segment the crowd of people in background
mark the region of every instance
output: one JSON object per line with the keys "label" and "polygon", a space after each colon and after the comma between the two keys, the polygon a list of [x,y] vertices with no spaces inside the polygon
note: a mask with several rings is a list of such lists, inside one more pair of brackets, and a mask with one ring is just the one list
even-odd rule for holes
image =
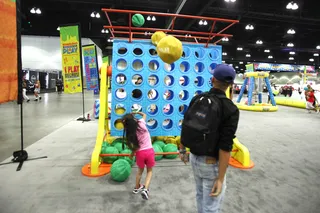
{"label": "crowd of people in background", "polygon": [[[27,92],[30,93],[32,92],[33,93],[35,98],[34,101],[39,101],[43,98],[40,95],[41,86],[40,81],[41,80],[36,80],[35,83],[32,82],[26,79],[26,76],[24,76],[22,80],[22,94],[23,100],[27,102],[27,103],[30,102],[30,98],[28,97]],[[61,94],[63,90],[63,83],[61,79],[60,78],[56,80],[56,91],[59,93],[57,94]]]}

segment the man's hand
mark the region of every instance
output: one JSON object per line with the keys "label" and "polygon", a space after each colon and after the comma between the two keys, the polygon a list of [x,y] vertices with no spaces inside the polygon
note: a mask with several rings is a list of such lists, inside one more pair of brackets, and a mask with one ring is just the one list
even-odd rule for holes
{"label": "man's hand", "polygon": [[223,181],[222,181],[219,179],[217,179],[214,184],[214,185],[210,194],[210,197],[217,197],[221,194],[222,190]]}
{"label": "man's hand", "polygon": [[181,160],[182,161],[183,161],[186,166],[187,162],[189,162],[189,157],[187,153],[183,153],[185,154],[179,154],[179,156]]}

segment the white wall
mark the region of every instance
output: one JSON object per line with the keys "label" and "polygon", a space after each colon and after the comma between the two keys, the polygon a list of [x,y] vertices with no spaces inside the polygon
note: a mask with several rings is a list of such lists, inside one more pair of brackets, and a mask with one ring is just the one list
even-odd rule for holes
{"label": "white wall", "polygon": [[[62,59],[60,47],[60,37],[34,36],[30,36],[22,35],[22,65],[23,69],[46,70],[62,70]],[[98,58],[98,62],[99,68],[102,64],[102,53],[101,49],[97,47]],[[82,45],[94,44],[91,39],[85,38],[81,38]]]}

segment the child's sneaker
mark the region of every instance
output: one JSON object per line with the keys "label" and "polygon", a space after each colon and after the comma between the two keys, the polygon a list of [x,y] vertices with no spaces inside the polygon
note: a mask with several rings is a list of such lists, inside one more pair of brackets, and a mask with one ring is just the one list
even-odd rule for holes
{"label": "child's sneaker", "polygon": [[149,198],[149,190],[145,189],[143,189],[141,193],[142,198],[146,200],[150,199]]}
{"label": "child's sneaker", "polygon": [[139,185],[141,186],[137,189],[136,187],[133,191],[134,194],[138,194],[140,192],[144,189],[144,185]]}

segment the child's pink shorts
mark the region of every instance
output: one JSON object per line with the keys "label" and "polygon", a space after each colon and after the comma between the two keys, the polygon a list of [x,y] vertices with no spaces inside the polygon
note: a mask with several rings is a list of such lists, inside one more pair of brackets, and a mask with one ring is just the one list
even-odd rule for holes
{"label": "child's pink shorts", "polygon": [[136,162],[138,167],[142,169],[143,168],[146,166],[147,168],[151,168],[155,166],[155,153],[153,148],[149,148],[151,149],[147,149],[139,151],[136,152]]}

